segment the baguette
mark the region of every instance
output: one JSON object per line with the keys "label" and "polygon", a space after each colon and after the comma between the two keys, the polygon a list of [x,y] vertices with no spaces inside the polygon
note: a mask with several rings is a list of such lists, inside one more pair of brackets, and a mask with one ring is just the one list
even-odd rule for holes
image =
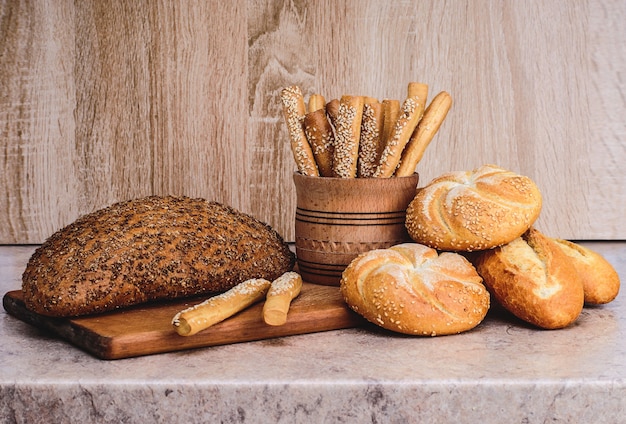
{"label": "baguette", "polygon": [[300,294],[303,282],[301,276],[297,273],[292,271],[284,274],[272,282],[271,286],[267,294],[265,303],[263,309],[263,318],[266,324],[274,326],[279,326],[285,324],[287,320],[288,311],[290,307],[291,302]]}
{"label": "baguette", "polygon": [[333,129],[323,108],[306,114],[303,122],[305,134],[313,152],[320,176],[325,177],[330,177],[333,173],[332,163],[333,159],[334,146],[335,142]]}
{"label": "baguette", "polygon": [[291,86],[281,90],[281,99],[283,106],[283,111],[289,134],[291,148],[298,171],[303,175],[312,176],[319,176],[319,172],[315,160],[311,147],[308,142],[303,127],[303,120],[306,113],[306,108],[302,92],[298,86]]}
{"label": "baguette", "polygon": [[425,111],[423,116],[416,129],[412,135],[402,154],[399,167],[396,171],[396,176],[400,177],[412,175],[415,171],[417,165],[422,158],[425,151],[439,129],[447,114],[452,104],[452,97],[446,92],[440,92],[432,101]]}
{"label": "baguette", "polygon": [[231,289],[219,295],[210,298],[203,302],[181,311],[174,316],[172,320],[172,324],[179,335],[184,336],[190,336],[195,334],[234,315],[239,312],[264,298],[271,285],[270,280],[254,278],[244,281]]}
{"label": "baguette", "polygon": [[422,116],[424,111],[424,104],[422,100],[417,97],[409,97],[403,102],[400,115],[395,123],[389,139],[385,144],[378,166],[373,176],[387,178],[393,175],[400,161],[401,155],[404,148]]}
{"label": "baguette", "polygon": [[355,178],[357,175],[357,167],[359,143],[364,102],[363,97],[357,96],[350,96],[344,95],[340,100],[338,114],[336,119],[335,134],[335,143],[333,159],[333,176],[341,178]]}

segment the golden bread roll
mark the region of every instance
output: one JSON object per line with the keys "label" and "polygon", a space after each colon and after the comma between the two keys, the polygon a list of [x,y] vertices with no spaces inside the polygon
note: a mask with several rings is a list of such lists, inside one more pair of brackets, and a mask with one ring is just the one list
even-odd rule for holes
{"label": "golden bread roll", "polygon": [[404,243],[385,249],[372,250],[362,254],[353,260],[343,273],[340,285],[341,292],[347,304],[356,312],[371,322],[392,331],[408,334],[432,336],[454,334],[472,329],[482,321],[488,311],[490,302],[489,294],[471,263],[461,255],[449,252],[438,254],[436,250],[416,243]]}
{"label": "golden bread roll", "polygon": [[570,259],[552,239],[531,228],[527,233],[505,245],[481,252],[473,259],[478,273],[482,276],[485,285],[497,301],[506,309],[522,320],[544,329],[556,329],[565,327],[573,323],[581,313],[584,303],[583,283]]}
{"label": "golden bread roll", "polygon": [[407,209],[406,218],[406,227],[413,241],[441,250],[462,251],[471,251],[489,249],[512,241],[529,229],[539,215],[542,203],[540,191],[534,182],[529,178],[493,165],[486,165],[472,171],[448,173],[434,179],[426,186],[420,189]]}
{"label": "golden bread roll", "polygon": [[22,288],[27,309],[49,316],[75,316],[102,312],[155,300],[170,299],[225,291],[246,280],[253,278],[275,279],[294,267],[295,257],[278,233],[267,225],[230,207],[200,199],[152,196],[145,198],[117,203],[82,217],[55,233],[40,246],[31,257],[24,272]]}
{"label": "golden bread roll", "polygon": [[585,304],[592,305],[605,304],[610,302],[615,299],[619,292],[620,284],[619,275],[610,263],[601,255],[588,248],[576,243],[560,239],[553,239],[557,244],[572,261],[574,267],[582,280],[584,292]]}

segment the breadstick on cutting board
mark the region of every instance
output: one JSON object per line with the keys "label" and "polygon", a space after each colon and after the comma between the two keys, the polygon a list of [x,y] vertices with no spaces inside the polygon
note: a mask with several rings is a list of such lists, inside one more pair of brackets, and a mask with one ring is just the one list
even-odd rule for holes
{"label": "breadstick on cutting board", "polygon": [[172,320],[172,324],[179,335],[184,336],[191,336],[205,329],[226,319],[259,301],[263,299],[271,286],[271,282],[265,279],[260,278],[256,279],[249,279],[237,285],[231,289],[223,293],[210,298],[203,302],[177,313]]}
{"label": "breadstick on cutting board", "polygon": [[412,175],[415,171],[417,165],[422,158],[426,149],[439,129],[452,105],[452,99],[448,92],[443,91],[435,96],[425,111],[424,115],[416,128],[402,154],[399,167],[396,171],[395,175],[399,177]]}
{"label": "breadstick on cutting board", "polygon": [[312,112],[307,113],[304,118],[304,128],[305,134],[310,145],[318,168],[319,174],[324,177],[330,177],[334,174],[332,166],[334,146],[334,134],[333,129],[326,115],[324,108],[320,108]]}
{"label": "breadstick on cutting board", "polygon": [[308,110],[309,112],[313,112],[319,109],[325,109],[325,99],[323,95],[319,94],[312,94],[309,98],[308,106]]}
{"label": "breadstick on cutting board", "polygon": [[358,177],[366,178],[373,177],[380,155],[382,152],[381,141],[383,126],[383,105],[375,99],[370,99],[366,98],[364,104],[359,147],[358,169],[357,172]]}
{"label": "breadstick on cutting board", "polygon": [[282,275],[272,283],[270,288],[267,294],[265,303],[263,309],[263,319],[268,325],[279,326],[286,323],[288,313],[292,300],[296,298],[300,293],[302,286],[302,278],[298,273],[291,271]]}
{"label": "breadstick on cutting board", "polygon": [[364,102],[362,96],[350,96],[344,95],[340,100],[338,114],[336,119],[335,136],[335,143],[333,159],[333,176],[341,178],[355,178],[357,175],[357,167],[359,143]]}
{"label": "breadstick on cutting board", "polygon": [[385,145],[377,168],[373,177],[384,178],[392,177],[400,161],[402,152],[415,128],[422,117],[424,110],[424,104],[422,100],[417,97],[409,97],[403,102],[400,115],[397,120],[389,139]]}
{"label": "breadstick on cutting board", "polygon": [[409,82],[407,89],[407,97],[413,97],[418,96],[423,102],[425,104],[427,103],[428,89],[428,85],[424,83],[414,82]]}
{"label": "breadstick on cutting board", "polygon": [[297,86],[291,86],[281,90],[281,99],[283,106],[283,112],[287,124],[292,152],[299,172],[304,175],[311,176],[319,176],[319,174],[312,150],[306,138],[303,126],[303,120],[306,113],[306,107],[301,89]]}

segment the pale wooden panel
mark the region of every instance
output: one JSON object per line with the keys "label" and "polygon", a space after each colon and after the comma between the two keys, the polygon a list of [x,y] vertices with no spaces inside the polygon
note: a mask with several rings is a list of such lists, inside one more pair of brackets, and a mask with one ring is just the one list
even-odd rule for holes
{"label": "pale wooden panel", "polygon": [[625,4],[619,0],[557,1],[398,1],[356,0],[340,1],[239,0],[232,2],[175,2],[168,0],[137,2],[26,2],[7,0],[0,2],[0,146],[3,152],[0,161],[0,243],[40,242],[54,230],[84,213],[114,201],[155,193],[200,196],[230,204],[271,224],[287,239],[292,241],[295,197],[291,175],[294,168],[277,94],[284,85],[299,84],[307,95],[317,91],[331,98],[345,93],[402,98],[409,80],[429,82],[432,94],[447,89],[455,99],[452,111],[418,169],[424,183],[443,172],[474,167],[489,161],[534,177],[544,193],[545,205],[538,226],[550,235],[569,238],[626,238],[620,217],[626,203],[623,184],[625,88],[621,73],[626,63],[623,49]]}
{"label": "pale wooden panel", "polygon": [[73,42],[73,3],[69,1],[51,2],[45,9],[39,2],[0,2],[0,243],[33,242],[41,240],[42,235],[50,233],[58,223],[74,219],[78,211],[76,203],[67,199],[75,199],[78,193],[76,168],[74,164],[74,125],[73,110],[75,104],[73,70],[74,57]]}
{"label": "pale wooden panel", "polygon": [[589,119],[591,134],[588,140],[590,172],[588,176],[588,214],[592,217],[588,228],[583,229],[584,237],[606,239],[626,239],[625,219],[626,201],[626,26],[626,2],[622,1],[592,2],[590,7],[589,26],[590,42],[589,59],[591,68],[588,94],[590,107]]}

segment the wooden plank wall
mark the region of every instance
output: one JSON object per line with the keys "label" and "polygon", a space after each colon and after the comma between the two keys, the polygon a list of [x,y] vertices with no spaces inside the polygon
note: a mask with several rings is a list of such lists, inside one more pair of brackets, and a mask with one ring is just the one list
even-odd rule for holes
{"label": "wooden plank wall", "polygon": [[294,167],[278,98],[281,87],[297,83],[307,95],[317,91],[329,98],[351,93],[403,100],[408,81],[428,82],[432,94],[445,89],[453,95],[454,107],[418,168],[423,183],[446,171],[470,169],[485,163],[495,163],[533,177],[544,194],[544,208],[537,226],[550,235],[573,239],[626,239],[621,210],[625,210],[626,88],[624,80],[626,3],[620,0],[497,1],[493,0],[415,1],[335,0],[133,1],[38,1],[0,0],[0,244],[37,243],[81,215],[116,201],[152,194],[182,194],[220,201],[251,214],[275,227],[288,240],[292,240],[295,196],[291,177]]}

